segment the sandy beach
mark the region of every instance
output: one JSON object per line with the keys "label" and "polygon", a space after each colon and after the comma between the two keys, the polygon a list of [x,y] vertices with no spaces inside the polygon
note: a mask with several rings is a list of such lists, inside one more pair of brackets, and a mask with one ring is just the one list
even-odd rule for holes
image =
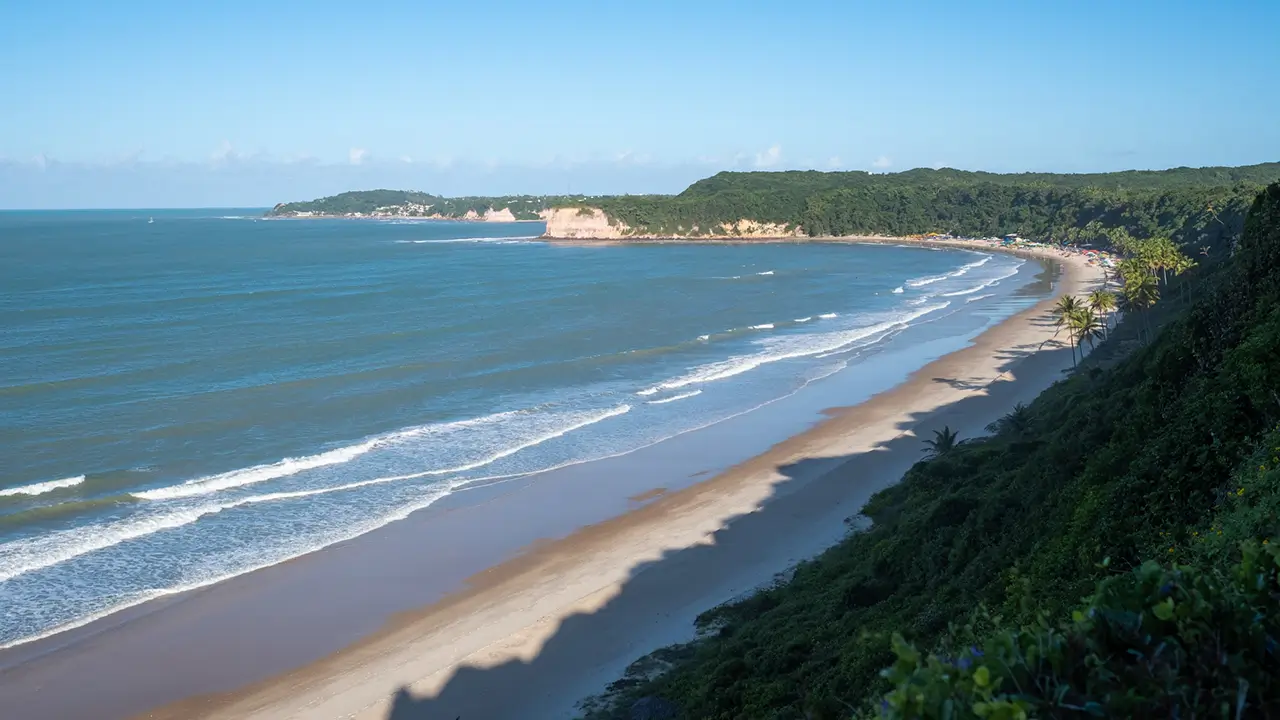
{"label": "sandy beach", "polygon": [[[741,464],[684,489],[634,498],[636,509],[527,551],[470,579],[465,589],[424,607],[403,613],[378,631],[321,660],[230,693],[191,698],[141,715],[150,718],[573,718],[576,704],[618,677],[630,662],[655,649],[691,637],[695,615],[775,580],[790,567],[840,540],[865,501],[920,459],[920,438],[945,425],[970,438],[1016,403],[1029,401],[1071,367],[1071,352],[1055,335],[1050,309],[1054,296],[1085,293],[1101,285],[1102,271],[1077,254],[1037,248],[1017,252],[1046,261],[1058,274],[1054,295],[979,335],[970,346],[934,361],[896,387],[853,407],[829,409],[827,420]],[[920,241],[923,245],[992,250],[990,243]],[[858,239],[862,242],[912,243],[902,239]]]}

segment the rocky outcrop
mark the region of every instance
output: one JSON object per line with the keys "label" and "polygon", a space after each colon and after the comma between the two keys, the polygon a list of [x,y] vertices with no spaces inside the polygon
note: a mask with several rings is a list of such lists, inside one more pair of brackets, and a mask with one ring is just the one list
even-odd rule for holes
{"label": "rocky outcrop", "polygon": [[577,240],[646,239],[769,239],[799,237],[803,236],[803,229],[778,223],[765,223],[744,219],[731,223],[724,223],[707,231],[695,226],[677,228],[676,232],[650,232],[644,228],[633,228],[617,219],[610,217],[600,208],[555,208],[543,216],[547,223],[546,238]]}
{"label": "rocky outcrop", "polygon": [[720,227],[725,237],[766,238],[798,237],[804,235],[800,227],[793,227],[780,223],[763,223],[747,219],[742,219],[732,223],[722,223]]}
{"label": "rocky outcrop", "polygon": [[545,235],[550,238],[563,239],[615,239],[631,236],[630,228],[620,221],[612,220],[601,210],[596,208],[554,208],[546,218],[547,226]]}
{"label": "rocky outcrop", "polygon": [[497,210],[490,208],[484,213],[483,220],[487,222],[516,222],[517,220],[510,208],[504,208]]}

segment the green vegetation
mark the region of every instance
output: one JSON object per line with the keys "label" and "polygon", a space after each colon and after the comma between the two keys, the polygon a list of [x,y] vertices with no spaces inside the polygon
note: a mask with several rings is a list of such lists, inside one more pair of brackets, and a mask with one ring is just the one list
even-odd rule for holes
{"label": "green vegetation", "polygon": [[1238,236],[1246,207],[1264,184],[1280,179],[1280,162],[1237,168],[1182,168],[1156,172],[1136,171],[1100,174],[1008,174],[920,169],[894,174],[801,171],[772,173],[721,173],[698,182],[676,196],[624,196],[593,199],[589,202],[640,234],[724,234],[722,224],[747,219],[798,227],[811,236],[868,235],[908,235],[939,231],[966,236],[989,236],[1016,233],[1050,242],[1110,244],[1111,232],[1119,228],[1136,237],[1166,236],[1178,245],[1217,246],[1223,237]]}
{"label": "green vegetation", "polygon": [[[1241,235],[1221,237],[1233,251],[1202,257],[1197,271],[1176,276],[1177,259],[1160,256],[1170,232],[1136,245],[1116,235],[1130,261],[1121,270],[1126,318],[1077,372],[991,426],[992,435],[957,443],[912,467],[900,483],[877,494],[863,510],[873,524],[798,569],[790,581],[701,616],[702,640],[655,654],[670,670],[657,678],[629,677],[614,685],[615,709],[597,710],[590,717],[623,717],[635,697],[663,697],[686,718],[847,718],[860,714],[909,718],[1128,717],[1265,717],[1280,708],[1280,554],[1280,260],[1280,183],[1255,196]],[[1071,328],[1071,314],[1106,312],[1092,300],[1066,302],[1064,327]]]}
{"label": "green vegetation", "polygon": [[470,213],[481,216],[487,211],[509,209],[517,220],[538,220],[540,211],[559,205],[584,200],[580,197],[520,195],[516,196],[448,198],[415,191],[381,190],[347,192],[307,202],[281,203],[267,212],[267,217],[289,217],[304,213],[325,216],[371,215],[377,211],[382,215],[406,217],[424,217],[433,216],[458,219],[466,217]]}

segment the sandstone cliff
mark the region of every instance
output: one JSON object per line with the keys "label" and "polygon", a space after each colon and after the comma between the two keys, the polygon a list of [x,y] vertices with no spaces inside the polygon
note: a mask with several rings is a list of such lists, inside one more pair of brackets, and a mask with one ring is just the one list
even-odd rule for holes
{"label": "sandstone cliff", "polygon": [[597,239],[601,240],[631,238],[708,239],[755,239],[800,237],[804,235],[802,229],[777,223],[765,223],[744,219],[706,230],[694,226],[689,228],[679,227],[676,233],[651,232],[643,228],[633,228],[618,220],[611,218],[599,208],[557,208],[550,211],[544,216],[547,223],[546,237],[560,239]]}
{"label": "sandstone cliff", "polygon": [[601,210],[594,208],[554,208],[546,218],[547,226],[545,236],[560,239],[615,239],[631,236],[630,228],[619,221],[610,222],[610,218]]}

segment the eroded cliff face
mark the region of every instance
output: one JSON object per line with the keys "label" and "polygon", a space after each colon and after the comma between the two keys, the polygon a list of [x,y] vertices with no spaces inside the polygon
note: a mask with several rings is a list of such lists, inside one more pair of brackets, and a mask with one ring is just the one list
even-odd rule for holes
{"label": "eroded cliff face", "polygon": [[776,223],[762,223],[747,219],[741,219],[734,223],[722,223],[720,227],[725,237],[766,238],[798,237],[803,235],[801,228],[797,227],[792,228],[784,224]]}
{"label": "eroded cliff face", "polygon": [[485,213],[483,219],[487,222],[516,222],[517,220],[510,208],[504,208],[497,210],[490,208]]}
{"label": "eroded cliff face", "polygon": [[561,239],[599,239],[603,240],[628,238],[707,239],[760,239],[798,237],[803,236],[802,228],[776,223],[763,223],[747,219],[740,220],[704,230],[695,226],[689,228],[679,227],[675,233],[663,232],[650,232],[644,228],[633,228],[618,220],[609,218],[608,214],[597,208],[559,208],[548,211],[544,218],[547,223],[546,237]]}
{"label": "eroded cliff face", "polygon": [[547,227],[545,236],[560,239],[616,239],[631,236],[630,228],[618,220],[611,224],[609,218],[602,210],[595,208],[588,208],[581,210],[577,208],[555,208],[546,217]]}

